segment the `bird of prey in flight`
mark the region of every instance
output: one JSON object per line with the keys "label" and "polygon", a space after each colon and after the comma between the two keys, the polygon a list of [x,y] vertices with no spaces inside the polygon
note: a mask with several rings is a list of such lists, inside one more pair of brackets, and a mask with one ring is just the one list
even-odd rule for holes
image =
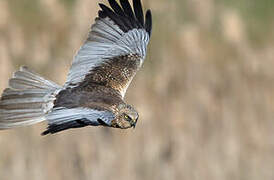
{"label": "bird of prey in flight", "polygon": [[99,4],[100,8],[96,19],[86,40],[74,58],[64,86],[60,86],[53,82],[44,78],[25,67],[21,67],[19,71],[15,72],[13,76],[9,81],[9,86],[3,93],[0,102],[0,129],[6,129],[34,124],[44,121],[48,121],[48,127],[41,135],[52,134],[72,128],[78,128],[88,126],[104,126],[124,129],[135,127],[139,116],[135,109],[124,101],[124,97],[127,89],[133,78],[142,65],[146,55],[147,46],[149,42],[152,28],[152,17],[150,9],[144,15],[141,2],[140,0],[133,0],[132,5],[126,0],[120,0],[120,4],[114,0],[109,0],[110,7],[103,4]]}

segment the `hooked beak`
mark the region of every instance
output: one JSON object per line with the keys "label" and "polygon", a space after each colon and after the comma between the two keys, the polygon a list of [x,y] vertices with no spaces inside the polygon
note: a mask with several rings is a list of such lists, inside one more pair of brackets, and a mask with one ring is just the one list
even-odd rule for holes
{"label": "hooked beak", "polygon": [[138,117],[134,122],[134,119],[131,123],[132,128],[133,126],[133,129],[135,129],[138,119]]}

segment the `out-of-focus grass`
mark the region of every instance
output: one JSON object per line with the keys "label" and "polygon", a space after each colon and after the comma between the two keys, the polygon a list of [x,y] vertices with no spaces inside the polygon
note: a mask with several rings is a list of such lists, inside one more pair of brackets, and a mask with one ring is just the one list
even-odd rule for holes
{"label": "out-of-focus grass", "polygon": [[[264,0],[260,1],[252,0],[251,1],[247,0],[238,0],[240,1],[234,0],[223,0],[220,2],[223,2],[226,7],[229,7],[238,9],[241,16],[243,16],[247,29],[246,33],[247,33],[251,41],[255,46],[259,44],[258,43],[262,46],[266,40],[267,41],[270,38],[274,39],[273,30],[274,5],[274,1],[270,0]],[[266,35],[268,36],[263,36]]]}
{"label": "out-of-focus grass", "polygon": [[65,5],[69,8],[73,8],[74,4],[75,6],[76,0],[62,0],[62,1],[64,4]]}
{"label": "out-of-focus grass", "polygon": [[[37,180],[50,179],[133,179],[218,179],[236,179],[247,180],[267,179],[272,180],[274,176],[274,145],[273,141],[274,133],[274,68],[274,23],[272,19],[274,13],[272,0],[253,1],[245,0],[223,0],[219,1],[209,0],[144,0],[145,7],[152,9],[154,22],[151,42],[148,49],[148,54],[144,67],[137,75],[130,87],[126,99],[139,110],[140,118],[136,129],[125,131],[103,128],[87,128],[72,130],[53,136],[43,137],[39,135],[46,126],[46,124],[0,132],[0,179],[33,179]],[[26,65],[47,77],[61,84],[64,82],[73,56],[84,40],[98,10],[97,1],[85,0],[36,0],[1,0],[0,5],[0,91],[4,89],[11,74],[21,65]]]}

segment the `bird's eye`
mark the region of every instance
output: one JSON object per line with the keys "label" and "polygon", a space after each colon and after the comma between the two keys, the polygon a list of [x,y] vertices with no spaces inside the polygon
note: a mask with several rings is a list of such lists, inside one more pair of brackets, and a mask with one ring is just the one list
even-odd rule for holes
{"label": "bird's eye", "polygon": [[128,121],[131,121],[131,119],[128,115],[124,114],[124,118]]}

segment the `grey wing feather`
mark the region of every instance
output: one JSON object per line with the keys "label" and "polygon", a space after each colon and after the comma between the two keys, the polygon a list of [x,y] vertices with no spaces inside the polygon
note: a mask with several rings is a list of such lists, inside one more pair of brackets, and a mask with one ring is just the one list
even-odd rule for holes
{"label": "grey wing feather", "polygon": [[79,128],[91,125],[94,126],[102,125],[105,126],[110,126],[111,122],[114,118],[114,114],[112,112],[106,111],[101,111],[93,109],[85,108],[73,108],[69,109],[69,108],[60,107],[58,108],[54,108],[53,111],[49,113],[46,117],[48,124],[47,130],[42,133],[42,135],[53,134],[69,129],[74,128]]}
{"label": "grey wing feather", "polygon": [[48,120],[48,124],[51,125],[53,124],[58,125],[63,124],[68,122],[77,120],[82,119],[87,119],[91,124],[96,125],[100,125],[100,124],[97,119],[101,119],[106,124],[111,125],[111,122],[115,117],[113,113],[109,111],[101,111],[93,109],[85,108],[74,108],[70,109],[66,108],[54,108],[52,112],[47,115],[46,118]]}

